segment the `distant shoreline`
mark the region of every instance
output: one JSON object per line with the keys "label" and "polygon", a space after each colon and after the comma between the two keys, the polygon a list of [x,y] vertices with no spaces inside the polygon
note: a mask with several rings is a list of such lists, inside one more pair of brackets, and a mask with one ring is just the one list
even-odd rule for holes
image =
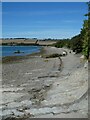
{"label": "distant shoreline", "polygon": [[53,44],[57,42],[56,40],[39,40],[25,39],[26,40],[22,39],[9,39],[11,40],[6,39],[4,40],[0,40],[0,45],[9,45],[13,46],[18,45],[29,45],[42,46],[48,46]]}

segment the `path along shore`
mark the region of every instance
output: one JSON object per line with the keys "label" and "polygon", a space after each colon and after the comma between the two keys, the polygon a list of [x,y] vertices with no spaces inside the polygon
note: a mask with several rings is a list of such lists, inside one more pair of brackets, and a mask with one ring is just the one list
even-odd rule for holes
{"label": "path along shore", "polygon": [[[69,53],[69,50],[64,48],[44,47],[45,51],[46,51],[43,55],[55,53],[63,54],[61,53],[65,50],[66,50],[68,54],[67,56],[61,57],[62,61],[62,66],[58,57],[56,58],[45,58],[41,57],[41,54],[34,55],[30,56],[29,57],[28,59],[24,59],[18,60],[18,62],[13,61],[12,63],[4,63],[2,66],[2,87],[0,87],[0,92],[2,92],[2,98],[0,101],[0,115],[3,119],[4,120],[10,120],[11,117],[18,119],[28,120],[31,118],[87,118],[88,116],[88,66],[84,67],[85,62],[80,62],[80,56],[82,55],[71,53]],[[60,70],[59,68],[61,65],[62,69]]]}

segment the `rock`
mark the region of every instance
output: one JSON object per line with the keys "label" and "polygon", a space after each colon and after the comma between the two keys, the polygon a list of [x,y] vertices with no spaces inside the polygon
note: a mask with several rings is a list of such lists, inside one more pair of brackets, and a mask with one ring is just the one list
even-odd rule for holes
{"label": "rock", "polygon": [[6,109],[8,110],[4,110],[2,113],[2,117],[6,117],[7,119],[7,117],[16,116],[24,116],[24,113],[18,111],[14,109],[9,109],[11,110]]}
{"label": "rock", "polygon": [[52,109],[48,107],[44,107],[46,108],[38,108],[40,109],[35,108],[37,109],[33,108],[35,109],[25,110],[26,113],[31,113],[33,115],[46,114],[53,112],[52,111]]}
{"label": "rock", "polygon": [[80,58],[80,62],[83,62],[85,58],[83,54]]}
{"label": "rock", "polygon": [[19,112],[23,112],[25,111],[21,108],[22,109],[18,109]]}
{"label": "rock", "polygon": [[86,61],[84,65],[84,68],[87,68],[88,66],[88,61]]}

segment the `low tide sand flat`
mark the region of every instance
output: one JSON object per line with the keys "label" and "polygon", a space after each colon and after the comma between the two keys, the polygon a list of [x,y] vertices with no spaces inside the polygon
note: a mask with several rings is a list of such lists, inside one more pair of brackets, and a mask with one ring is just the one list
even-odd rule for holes
{"label": "low tide sand flat", "polygon": [[37,57],[33,56],[29,56],[28,59],[24,59],[19,62],[14,63],[16,62],[9,63],[7,64],[3,63],[2,73],[3,81],[2,80],[3,101],[2,106],[0,103],[0,107],[1,105],[3,109],[0,113],[3,117],[3,120],[7,119],[8,117],[8,120],[12,117],[17,118],[23,118],[23,120],[28,120],[31,118],[87,118],[88,116],[88,93],[87,95],[88,87],[88,67],[84,68],[84,65],[85,61],[81,62],[80,59],[80,55],[76,55],[72,52],[73,53],[69,53],[69,50],[64,48],[44,47],[45,51],[46,52],[42,55],[46,55],[55,53],[62,54],[63,50],[66,50],[68,54],[65,56],[61,57],[63,65],[62,64],[62,69],[60,72],[59,68],[61,63],[59,58],[58,57],[54,58],[46,58],[42,57],[41,58],[42,54],[38,54]]}

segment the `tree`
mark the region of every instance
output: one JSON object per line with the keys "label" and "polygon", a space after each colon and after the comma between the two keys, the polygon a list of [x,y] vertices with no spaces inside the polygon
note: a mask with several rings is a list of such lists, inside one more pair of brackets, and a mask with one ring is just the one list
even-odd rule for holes
{"label": "tree", "polygon": [[90,58],[89,57],[90,45],[89,46],[90,34],[90,2],[88,2],[88,14],[84,15],[89,17],[88,18],[87,20],[84,20],[83,29],[82,28],[81,34],[83,37],[82,36],[83,40],[83,50],[82,51],[86,59]]}
{"label": "tree", "polygon": [[74,52],[78,53],[82,52],[82,46],[83,42],[82,44],[82,38],[81,34],[74,36],[71,40],[71,48]]}

